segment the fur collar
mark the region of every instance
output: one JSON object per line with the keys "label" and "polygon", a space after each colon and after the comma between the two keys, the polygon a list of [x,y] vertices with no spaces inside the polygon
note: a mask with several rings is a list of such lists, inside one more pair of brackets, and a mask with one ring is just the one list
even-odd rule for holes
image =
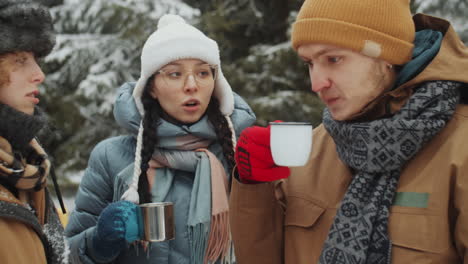
{"label": "fur collar", "polygon": [[29,147],[29,143],[46,124],[46,120],[45,116],[37,106],[35,109],[34,115],[29,115],[19,111],[7,105],[0,103],[0,136],[6,138],[15,150],[23,151]]}

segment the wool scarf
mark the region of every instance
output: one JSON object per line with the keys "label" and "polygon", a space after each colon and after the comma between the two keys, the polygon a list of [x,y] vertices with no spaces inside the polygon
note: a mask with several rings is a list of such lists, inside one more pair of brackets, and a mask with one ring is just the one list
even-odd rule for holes
{"label": "wool scarf", "polygon": [[[206,117],[191,126],[173,124],[164,120],[159,120],[157,135],[159,140],[151,159],[147,173],[150,181],[152,197],[152,202],[160,202],[164,201],[171,188],[178,170],[194,173],[194,180],[191,195],[187,227],[189,232],[191,253],[191,263],[213,263],[224,259],[231,244],[229,235],[227,175],[224,167],[221,147],[214,143],[217,139],[216,133]],[[157,168],[170,168],[166,169],[154,170]],[[208,146],[216,155],[208,150]],[[155,180],[150,180],[153,176]]]}
{"label": "wool scarf", "polygon": [[34,138],[30,143],[30,145],[34,151],[27,160],[19,153],[15,153],[7,140],[0,136],[0,178],[16,189],[26,191],[30,190],[39,191],[45,186],[50,167],[50,163],[45,152]]}
{"label": "wool scarf", "polygon": [[29,115],[15,109],[7,105],[0,103],[0,118],[1,122],[0,129],[0,181],[8,183],[7,185],[19,190],[26,191],[32,190],[37,191],[41,189],[45,186],[46,179],[50,169],[50,163],[44,150],[34,137],[46,124],[46,118],[42,111],[36,107],[33,115]]}
{"label": "wool scarf", "polygon": [[388,224],[389,212],[397,187],[401,171],[405,164],[419,152],[421,148],[442,130],[451,118],[459,101],[459,83],[446,81],[433,81],[424,83],[418,88],[399,112],[392,116],[368,122],[342,122],[333,120],[328,109],[324,109],[323,122],[324,126],[333,139],[340,159],[351,168],[354,173],[352,180],[342,200],[327,237],[318,263],[323,264],[341,263],[346,264],[391,264],[391,243],[388,233]]}
{"label": "wool scarf", "polygon": [[[52,201],[46,187],[51,164],[45,151],[34,137],[45,125],[46,120],[37,107],[34,115],[28,115],[0,103],[0,119],[2,124],[0,128],[0,191],[2,198],[0,202],[0,216],[26,224],[34,230],[43,244],[48,263],[69,263],[68,256],[68,246],[63,233],[63,228]],[[8,191],[2,190],[4,186]],[[14,192],[17,197],[13,196]]]}
{"label": "wool scarf", "polygon": [[[195,137],[186,136],[180,139],[185,142],[191,142],[189,145],[198,147],[195,149],[185,149],[165,151],[161,149],[157,149],[153,155],[150,165],[149,174],[151,178],[155,173],[155,168],[162,167],[167,167],[172,169],[189,171],[195,174],[194,181],[189,208],[189,222],[187,223],[189,231],[189,236],[193,244],[191,246],[191,263],[211,263],[225,256],[229,245],[228,203],[227,192],[227,177],[223,166],[213,153],[208,150],[205,139],[201,141]],[[162,202],[162,196],[168,192],[174,175],[174,170],[160,170],[153,184],[155,190],[152,199],[156,202]]]}
{"label": "wool scarf", "polygon": [[30,115],[17,110],[7,105],[0,103],[0,136],[6,139],[16,152],[17,151],[24,153],[30,148],[29,144],[33,138],[37,136],[40,130],[47,126],[47,119],[45,114],[37,105],[34,109],[34,114]]}

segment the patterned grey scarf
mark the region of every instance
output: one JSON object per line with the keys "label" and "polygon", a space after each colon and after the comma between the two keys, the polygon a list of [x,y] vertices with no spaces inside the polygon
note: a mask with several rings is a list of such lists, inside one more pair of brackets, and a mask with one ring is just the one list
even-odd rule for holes
{"label": "patterned grey scarf", "polygon": [[460,84],[455,82],[442,81],[426,82],[418,88],[403,108],[393,116],[365,123],[340,122],[333,120],[328,110],[324,111],[323,122],[325,127],[336,143],[338,155],[355,173],[338,210],[323,247],[319,262],[321,264],[365,264],[369,263],[386,264],[391,263],[391,243],[388,233],[388,227],[389,209],[392,203],[402,168],[418,151],[440,131],[452,117],[460,96],[458,88]]}

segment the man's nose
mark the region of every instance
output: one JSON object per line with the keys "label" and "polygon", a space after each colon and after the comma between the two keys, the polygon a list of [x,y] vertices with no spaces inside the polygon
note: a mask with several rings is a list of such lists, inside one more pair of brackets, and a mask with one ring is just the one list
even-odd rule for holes
{"label": "man's nose", "polygon": [[325,89],[329,88],[331,85],[331,81],[328,75],[325,70],[321,69],[318,67],[313,67],[315,68],[309,70],[309,72],[312,88],[311,86],[312,91],[316,92],[317,93],[321,92]]}

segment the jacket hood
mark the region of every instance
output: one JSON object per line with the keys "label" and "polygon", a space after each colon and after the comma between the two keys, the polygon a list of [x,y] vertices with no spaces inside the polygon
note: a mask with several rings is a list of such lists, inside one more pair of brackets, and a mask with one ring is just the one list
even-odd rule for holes
{"label": "jacket hood", "polygon": [[432,29],[440,32],[444,35],[440,49],[438,53],[427,67],[419,74],[398,88],[398,90],[407,88],[423,82],[439,80],[451,81],[455,81],[468,84],[468,76],[467,72],[468,66],[468,49],[459,37],[450,23],[443,19],[422,14],[418,14],[414,16],[414,20],[416,27],[416,32],[425,29]]}
{"label": "jacket hood", "polygon": [[413,18],[417,32],[426,29],[430,29],[441,32],[443,36],[439,51],[426,67],[421,72],[392,90],[383,94],[367,106],[359,113],[355,115],[356,120],[361,118],[366,119],[373,117],[394,113],[402,107],[413,93],[413,89],[423,82],[432,81],[454,81],[464,83],[461,87],[462,100],[466,102],[468,95],[468,49],[458,36],[451,24],[447,20],[423,14],[416,14]]}
{"label": "jacket hood", "polygon": [[[141,116],[138,110],[133,96],[132,95],[136,82],[127,82],[121,86],[118,90],[113,112],[114,113],[114,117],[119,125],[136,137],[139,127],[141,119]],[[230,116],[234,126],[237,136],[239,136],[242,130],[248,127],[254,123],[256,119],[256,117],[252,110],[244,100],[240,96],[233,92],[234,98],[234,110],[231,116]]]}

